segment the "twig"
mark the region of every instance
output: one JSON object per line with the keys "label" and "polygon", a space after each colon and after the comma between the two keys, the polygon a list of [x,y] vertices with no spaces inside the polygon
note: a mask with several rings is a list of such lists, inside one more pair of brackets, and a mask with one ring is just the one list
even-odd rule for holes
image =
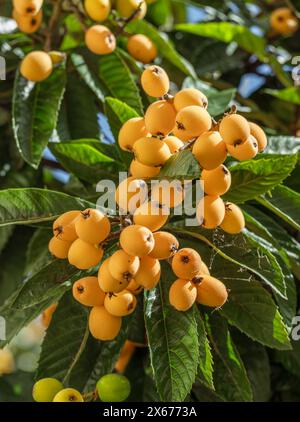
{"label": "twig", "polygon": [[193,146],[197,139],[197,137],[194,138],[190,140],[191,141],[185,142],[185,143],[179,150],[179,151],[183,151],[189,149]]}
{"label": "twig", "polygon": [[[138,6],[128,18],[121,19],[119,20],[123,22],[122,25],[118,25],[118,28],[115,34],[117,36],[121,35],[124,31],[126,26],[133,20],[134,20],[136,16],[140,13],[143,2],[141,1]],[[118,20],[116,20],[117,22],[118,24]]]}
{"label": "twig", "polygon": [[288,7],[292,10],[296,17],[300,18],[300,13],[292,3],[290,0],[285,0],[286,3]]}
{"label": "twig", "polygon": [[53,11],[49,22],[48,29],[46,36],[44,47],[45,51],[49,51],[51,50],[53,33],[55,32],[55,28],[59,19],[60,14],[61,12],[62,4],[62,0],[56,0],[56,1],[53,7]]}
{"label": "twig", "polygon": [[76,6],[70,5],[69,4],[67,11],[73,12],[76,16],[83,30],[86,31],[87,27],[86,23],[85,22],[85,17]]}

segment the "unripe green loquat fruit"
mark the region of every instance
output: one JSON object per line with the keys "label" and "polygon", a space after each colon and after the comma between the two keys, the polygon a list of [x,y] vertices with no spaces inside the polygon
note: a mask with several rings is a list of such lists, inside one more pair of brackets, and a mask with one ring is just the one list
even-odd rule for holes
{"label": "unripe green loquat fruit", "polygon": [[220,133],[216,131],[210,131],[208,132],[204,132],[201,136],[197,138],[192,151],[195,157],[199,163],[201,167],[207,170],[212,170],[223,164],[227,156],[227,152],[226,145],[222,139]]}
{"label": "unripe green loquat fruit", "polygon": [[106,310],[104,306],[98,307],[93,307],[90,313],[89,318],[89,329],[92,336],[97,339],[103,341],[107,341],[112,340],[117,337],[121,328],[122,322],[122,318],[112,315]]}
{"label": "unripe green loquat fruit", "polygon": [[176,237],[170,233],[162,231],[158,231],[153,234],[154,238],[155,245],[149,256],[156,259],[161,260],[166,260],[170,258],[178,251],[179,247],[179,243]]}
{"label": "unripe green loquat fruit", "polygon": [[138,271],[140,264],[139,258],[135,256],[128,255],[125,251],[121,250],[117,250],[110,258],[108,264],[108,268],[112,276],[116,279],[122,282],[127,281],[128,283],[134,278]]}
{"label": "unripe green loquat fruit", "polygon": [[209,195],[214,196],[221,196],[225,194],[230,188],[231,184],[231,174],[229,170],[223,164],[212,170],[203,170],[201,176],[201,180],[204,184],[204,192]]}
{"label": "unripe green loquat fruit", "polygon": [[76,281],[73,285],[72,291],[73,293],[73,297],[80,303],[85,306],[91,307],[96,306],[100,306],[104,305],[105,293],[100,289],[97,277],[86,277]]}
{"label": "unripe green loquat fruit", "polygon": [[96,386],[99,397],[102,402],[122,402],[126,400],[130,394],[131,388],[129,380],[125,376],[118,374],[107,374],[98,381]]}
{"label": "unripe green loquat fruit", "polygon": [[207,108],[208,104],[208,100],[206,96],[200,90],[193,88],[187,88],[180,91],[175,95],[174,100],[174,106],[178,112],[182,109],[189,106],[198,106],[202,107]]}
{"label": "unripe green loquat fruit", "polygon": [[205,228],[210,229],[215,229],[221,224],[224,219],[225,215],[225,205],[222,199],[218,196],[206,195],[200,202],[197,208],[197,219],[200,225],[201,225]]}
{"label": "unripe green loquat fruit", "polygon": [[37,402],[52,402],[57,393],[58,393],[63,390],[63,385],[59,380],[52,378],[43,378],[38,381],[34,384],[32,393],[33,399]]}
{"label": "unripe green loquat fruit", "polygon": [[116,191],[115,196],[116,202],[121,210],[126,213],[133,214],[135,211],[147,198],[148,189],[145,181],[141,179],[136,179],[132,177],[127,177],[129,178],[123,180],[119,185]]}
{"label": "unripe green loquat fruit", "polygon": [[77,268],[82,270],[86,270],[98,265],[102,258],[104,252],[102,247],[98,245],[94,245],[86,242],[80,239],[76,239],[72,244],[69,250],[68,257],[69,263]]}
{"label": "unripe green loquat fruit", "polygon": [[17,23],[19,30],[25,33],[31,34],[37,31],[41,25],[43,16],[42,10],[39,11],[35,16],[29,15],[20,15],[15,8],[13,11],[13,18]]}
{"label": "unripe green loquat fruit", "polygon": [[225,286],[222,282],[215,278],[207,275],[202,275],[204,276],[200,277],[196,285],[197,287],[197,297],[196,301],[200,304],[211,307],[218,308],[224,305],[228,298],[228,294],[227,290]]}
{"label": "unripe green loquat fruit", "polygon": [[137,159],[133,159],[131,163],[130,168],[130,173],[133,178],[142,179],[153,178],[159,174],[160,172],[160,167],[148,166],[139,162]]}
{"label": "unripe green loquat fruit", "polygon": [[173,106],[169,101],[165,100],[160,100],[151,104],[148,108],[145,115],[145,123],[147,131],[153,135],[161,136],[165,136],[169,134],[173,129],[175,125],[176,117],[176,112]]}
{"label": "unripe green loquat fruit", "polygon": [[224,231],[230,234],[237,234],[241,232],[245,227],[245,219],[242,210],[236,205],[232,203],[227,202],[226,204],[225,202],[225,216],[221,225],[220,226]]}
{"label": "unripe green loquat fruit", "polygon": [[135,142],[133,149],[134,154],[136,159],[141,163],[148,166],[160,167],[164,165],[171,156],[170,150],[167,144],[163,140],[153,137],[150,138],[144,137]]}
{"label": "unripe green loquat fruit", "polygon": [[43,4],[43,0],[13,0],[13,6],[19,15],[36,15],[40,10]]}
{"label": "unripe green loquat fruit", "polygon": [[248,122],[243,116],[236,114],[229,114],[223,118],[220,124],[219,129],[220,134],[224,142],[228,145],[236,145],[243,144],[249,138],[250,134],[250,127]]}
{"label": "unripe green loquat fruit", "polygon": [[64,402],[73,403],[80,402],[84,402],[83,396],[81,394],[78,390],[71,388],[65,388],[56,394],[53,400],[53,402]]}
{"label": "unripe green loquat fruit", "polygon": [[177,279],[171,286],[169,292],[169,302],[176,310],[181,311],[186,311],[192,307],[196,300],[197,294],[197,289],[194,284],[190,281],[183,279]]}
{"label": "unripe green loquat fruit", "polygon": [[143,117],[134,117],[125,122],[122,127],[119,133],[118,137],[118,141],[119,145],[122,150],[131,152],[133,148],[134,143],[139,139],[148,136],[148,132],[145,125],[145,121]]}
{"label": "unripe green loquat fruit", "polygon": [[33,51],[28,54],[25,57],[22,61],[20,68],[21,75],[26,79],[33,82],[40,82],[46,79],[51,75],[53,68],[52,61],[48,53],[41,51]]}
{"label": "unripe green loquat fruit", "polygon": [[265,149],[268,143],[267,137],[264,131],[260,126],[253,122],[249,122],[250,130],[251,134],[256,140],[258,144],[258,150],[259,152],[263,152]]}
{"label": "unripe green loquat fruit", "polygon": [[188,280],[192,280],[199,272],[201,268],[201,264],[202,260],[198,252],[193,249],[189,248],[184,248],[176,252],[172,260],[172,269],[175,275],[180,278]]}
{"label": "unripe green loquat fruit", "polygon": [[56,238],[60,240],[72,242],[78,238],[75,227],[75,220],[79,217],[80,213],[80,211],[68,211],[56,219],[53,224],[53,234]]}
{"label": "unripe green loquat fruit", "polygon": [[182,141],[187,141],[200,136],[201,134],[210,130],[212,124],[212,120],[210,115],[203,107],[195,106],[189,106],[182,109],[177,113],[176,120],[176,125],[174,131],[174,135],[179,137]]}
{"label": "unripe green loquat fruit", "polygon": [[180,139],[175,136],[166,136],[168,137],[164,138],[164,141],[168,146],[170,150],[171,154],[175,154],[179,152],[180,150],[184,145],[184,144]]}
{"label": "unripe green loquat fruit", "polygon": [[99,269],[98,276],[98,282],[101,290],[107,293],[118,293],[127,288],[129,281],[125,279],[121,280],[122,281],[118,280],[112,276],[109,270],[109,262],[110,258],[108,258],[104,260]]}
{"label": "unripe green loquat fruit", "polygon": [[137,34],[130,37],[127,44],[127,48],[130,55],[137,60],[145,64],[153,62],[157,56],[157,49],[155,45],[150,38],[142,34]]}
{"label": "unripe green loquat fruit", "polygon": [[53,237],[50,241],[48,247],[50,252],[55,258],[60,259],[66,259],[68,256],[69,250],[73,242],[69,242],[61,240],[56,237]]}
{"label": "unripe green loquat fruit", "polygon": [[135,280],[138,284],[142,286],[147,290],[153,289],[159,283],[161,274],[161,266],[159,260],[153,258],[149,256],[146,256],[140,259],[140,264],[138,272],[135,276]]}
{"label": "unripe green loquat fruit", "polygon": [[139,225],[132,225],[127,227],[121,232],[120,239],[120,245],[124,251],[128,254],[132,256],[136,256],[141,257],[148,255],[154,247],[154,238],[152,232],[147,228],[143,226]]}
{"label": "unripe green loquat fruit", "polygon": [[101,22],[105,21],[108,17],[111,9],[110,0],[85,0],[84,3],[84,7],[88,15],[92,20],[96,21]]}
{"label": "unripe green loquat fruit", "polygon": [[141,80],[142,87],[146,94],[150,95],[149,96],[158,98],[163,97],[168,93],[170,86],[170,81],[168,76],[166,72],[160,66],[152,65],[145,69],[142,75]]}
{"label": "unripe green loquat fruit", "polygon": [[103,25],[94,25],[87,30],[85,34],[85,43],[88,49],[95,54],[100,55],[106,55],[111,53],[115,50],[116,46],[116,39],[114,35],[110,30],[110,29]]}
{"label": "unripe green loquat fruit", "polygon": [[135,224],[141,225],[146,227],[153,232],[158,230],[165,225],[167,221],[170,214],[169,208],[154,201],[150,201],[142,204],[135,212],[133,218]]}
{"label": "unripe green loquat fruit", "polygon": [[111,229],[111,225],[108,217],[99,210],[90,208],[80,213],[75,222],[75,227],[77,235],[83,241],[94,245],[98,245],[102,242],[109,236]]}
{"label": "unripe green loquat fruit", "polygon": [[240,161],[244,161],[249,160],[255,157],[258,153],[258,143],[256,139],[251,135],[250,135],[248,139],[243,144],[237,145],[227,145],[227,149],[229,154],[234,158]]}
{"label": "unripe green loquat fruit", "polygon": [[137,301],[133,293],[127,290],[121,292],[116,294],[108,294],[105,298],[104,305],[106,309],[110,314],[115,316],[122,317],[132,314],[135,310]]}
{"label": "unripe green loquat fruit", "polygon": [[145,1],[143,0],[117,0],[116,4],[116,8],[119,14],[124,18],[129,18],[139,7],[139,11],[135,16],[135,20],[142,20],[145,16],[147,12],[147,5]]}

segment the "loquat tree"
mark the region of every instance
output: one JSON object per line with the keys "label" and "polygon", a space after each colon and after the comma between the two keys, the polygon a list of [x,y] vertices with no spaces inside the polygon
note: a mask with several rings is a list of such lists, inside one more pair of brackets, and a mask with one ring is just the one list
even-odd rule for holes
{"label": "loquat tree", "polygon": [[[0,330],[0,401],[73,402],[157,401],[170,402],[240,401],[255,402],[300,400],[299,329],[297,322],[300,270],[300,217],[299,168],[300,134],[299,41],[300,1],[287,1],[89,0],[1,0],[0,27],[0,213],[0,315],[6,330]],[[106,203],[99,202],[105,192]]]}

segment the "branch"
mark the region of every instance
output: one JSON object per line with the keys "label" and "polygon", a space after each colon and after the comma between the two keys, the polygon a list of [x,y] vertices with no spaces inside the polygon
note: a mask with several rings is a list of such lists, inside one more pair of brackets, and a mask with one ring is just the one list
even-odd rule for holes
{"label": "branch", "polygon": [[287,5],[293,12],[297,18],[300,18],[300,13],[292,3],[290,0],[285,0],[285,1]]}
{"label": "branch", "polygon": [[134,20],[141,10],[141,9],[143,2],[141,1],[138,6],[128,18],[121,19],[123,23],[121,24],[123,25],[119,25],[118,20],[117,22],[119,26],[117,30],[115,35],[118,36],[124,32],[125,28],[130,22]]}
{"label": "branch", "polygon": [[58,22],[62,7],[62,0],[56,0],[56,1],[53,7],[53,11],[49,21],[48,29],[44,46],[45,51],[47,51],[47,52],[51,50],[52,42],[52,37],[56,27],[57,23]]}

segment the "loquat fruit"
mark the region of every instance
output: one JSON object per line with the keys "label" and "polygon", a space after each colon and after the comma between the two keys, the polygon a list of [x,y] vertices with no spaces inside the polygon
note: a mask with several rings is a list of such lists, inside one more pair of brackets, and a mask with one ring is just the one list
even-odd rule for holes
{"label": "loquat fruit", "polygon": [[179,137],[181,140],[185,141],[190,140],[201,135],[201,134],[210,130],[212,123],[212,119],[207,110],[202,107],[196,106],[189,106],[182,109],[177,113],[176,120],[176,125],[174,131],[174,135]]}
{"label": "loquat fruit", "polygon": [[298,30],[299,26],[299,22],[297,18],[293,13],[291,9],[287,7],[281,7],[273,11],[270,16],[270,24],[273,30],[280,34],[284,35],[288,35],[292,34]]}
{"label": "loquat fruit", "polygon": [[244,143],[249,138],[250,134],[250,127],[248,122],[243,116],[236,114],[229,114],[223,118],[220,124],[219,129],[220,134],[224,142],[228,145],[238,145]]}
{"label": "loquat fruit", "polygon": [[152,232],[147,228],[143,226],[139,225],[132,225],[127,227],[121,232],[120,239],[120,245],[125,252],[129,255],[141,257],[148,255],[152,250],[154,246],[154,238]]}
{"label": "loquat fruit", "polygon": [[121,350],[119,357],[116,363],[114,368],[116,372],[120,373],[124,373],[136,349],[136,348],[135,344],[130,341],[126,340],[125,344]]}
{"label": "loquat fruit", "polygon": [[83,396],[81,394],[78,390],[71,388],[65,388],[57,393],[54,398],[53,401],[54,402],[66,402],[71,403],[80,402],[84,402]]}
{"label": "loquat fruit", "polygon": [[201,180],[204,184],[204,192],[209,195],[214,196],[221,196],[225,194],[230,188],[231,184],[231,174],[229,170],[223,164],[212,170],[203,170],[201,176]]}
{"label": "loquat fruit", "polygon": [[119,185],[116,191],[115,196],[116,202],[121,210],[126,213],[133,214],[138,207],[147,199],[148,190],[147,185],[145,181],[141,179],[136,179],[132,177],[127,177],[129,178],[123,180]]}
{"label": "loquat fruit", "polygon": [[86,11],[86,12],[91,19],[95,21],[101,22],[105,21],[108,17],[110,13],[111,7],[110,0],[85,0],[84,3],[84,7]]}
{"label": "loquat fruit", "polygon": [[184,144],[180,139],[175,136],[166,136],[168,137],[164,138],[164,141],[168,146],[170,150],[171,154],[175,154],[179,152],[180,150],[184,145]]}
{"label": "loquat fruit", "polygon": [[215,229],[221,224],[224,219],[225,215],[225,205],[222,199],[218,196],[206,195],[200,202],[197,208],[197,217],[199,224],[208,229]]}
{"label": "loquat fruit", "polygon": [[133,14],[137,9],[138,11],[135,16],[135,20],[140,20],[144,18],[147,12],[147,3],[143,0],[117,0],[116,4],[116,8],[119,14],[124,18],[128,18],[133,15]]}
{"label": "loquat fruit", "polygon": [[80,213],[75,222],[75,227],[77,235],[82,241],[95,245],[98,245],[102,242],[109,236],[111,229],[111,225],[108,217],[99,210],[89,208]]}
{"label": "loquat fruit", "polygon": [[149,256],[146,256],[140,259],[140,264],[139,269],[135,277],[135,281],[145,289],[148,290],[153,289],[159,282],[161,274],[161,266],[159,260],[156,259]]}
{"label": "loquat fruit", "polygon": [[51,74],[53,69],[53,65],[50,56],[46,52],[40,51],[33,51],[28,54],[24,58],[21,63],[20,70],[22,76],[26,79],[33,82],[40,82],[48,78]]}
{"label": "loquat fruit", "polygon": [[258,143],[256,139],[251,135],[250,135],[248,139],[243,144],[237,145],[227,145],[227,149],[230,155],[236,159],[240,161],[250,160],[251,159],[255,157],[258,153]]}
{"label": "loquat fruit", "polygon": [[134,143],[139,139],[148,136],[148,132],[145,125],[145,121],[143,117],[136,117],[130,119],[124,123],[119,133],[118,137],[118,141],[119,145],[122,150],[131,152],[133,148]]}
{"label": "loquat fruit", "polygon": [[128,255],[124,250],[118,250],[111,256],[108,263],[108,267],[109,271],[114,278],[120,281],[126,281],[129,283],[136,275],[138,271],[140,264],[139,258],[135,256]]}
{"label": "loquat fruit", "polygon": [[57,308],[57,304],[53,304],[48,307],[48,308],[43,311],[42,316],[42,322],[45,328],[47,329],[50,325],[53,315]]}
{"label": "loquat fruit", "polygon": [[102,247],[97,245],[93,245],[84,241],[80,239],[76,239],[72,244],[69,250],[68,257],[69,263],[77,268],[82,270],[86,270],[91,268],[97,265],[101,261],[104,252]]}
{"label": "loquat fruit", "polygon": [[86,277],[78,280],[74,283],[72,288],[73,296],[78,302],[85,306],[91,307],[96,306],[101,306],[104,304],[105,294],[100,288],[97,277]]}
{"label": "loquat fruit", "polygon": [[207,265],[202,261],[201,264],[200,274],[205,275],[210,275],[210,272]]}
{"label": "loquat fruit", "polygon": [[34,16],[30,15],[20,15],[15,8],[13,11],[13,18],[16,22],[20,31],[30,34],[36,32],[39,28],[41,26],[43,15],[42,10],[41,10],[35,15]]}
{"label": "loquat fruit", "polygon": [[36,15],[40,10],[43,4],[43,0],[13,0],[13,6],[19,15]]}
{"label": "loquat fruit", "polygon": [[183,202],[185,195],[184,189],[180,181],[177,180],[170,183],[167,181],[162,181],[158,183],[155,183],[151,191],[151,197],[152,201],[158,202],[159,204],[163,204],[169,208],[173,208],[179,205]]}
{"label": "loquat fruit", "polygon": [[116,46],[116,39],[114,35],[110,30],[110,29],[103,25],[94,25],[87,30],[85,34],[85,43],[88,49],[95,54],[100,55],[106,55],[111,53],[115,50]]}
{"label": "loquat fruit", "polygon": [[78,218],[80,214],[80,211],[68,211],[56,219],[53,224],[53,234],[56,238],[60,240],[72,242],[78,238],[75,228],[75,222],[76,218]]}
{"label": "loquat fruit", "polygon": [[53,237],[50,241],[48,247],[50,252],[55,258],[60,259],[66,259],[68,256],[69,250],[73,242],[69,242],[61,240],[56,237]]}
{"label": "loquat fruit", "polygon": [[150,38],[141,34],[137,34],[130,37],[127,44],[127,48],[130,55],[137,60],[145,64],[153,62],[157,56],[157,49],[155,45]]}
{"label": "loquat fruit", "polygon": [[13,354],[9,348],[5,347],[6,348],[0,349],[0,376],[12,374],[15,370],[15,363]]}
{"label": "loquat fruit", "polygon": [[219,132],[215,131],[208,131],[210,132],[205,132],[199,137],[197,139],[193,147],[192,151],[195,157],[199,163],[201,167],[207,170],[212,170],[223,164],[226,159],[227,155],[227,151],[225,142],[223,141]]}
{"label": "loquat fruit", "polygon": [[151,104],[148,108],[145,115],[145,123],[147,131],[153,135],[160,136],[165,136],[169,134],[173,129],[175,125],[176,118],[176,114],[175,110],[173,106],[169,101],[165,100],[160,100]]}
{"label": "loquat fruit", "polygon": [[90,313],[89,318],[89,328],[91,335],[95,338],[99,340],[106,341],[113,340],[118,335],[121,328],[122,322],[122,318],[112,315],[106,310],[104,306],[100,306],[98,307],[93,307]]}
{"label": "loquat fruit", "polygon": [[208,107],[208,100],[206,96],[199,90],[194,88],[187,88],[180,91],[175,95],[174,100],[174,106],[178,112],[182,109],[189,106],[198,106],[206,108]]}
{"label": "loquat fruit", "polygon": [[130,169],[130,173],[133,178],[142,179],[152,178],[156,176],[160,173],[160,167],[148,166],[139,162],[139,161],[135,159],[131,161]]}
{"label": "loquat fruit", "polygon": [[188,280],[192,280],[199,272],[201,267],[201,263],[202,261],[200,256],[196,250],[189,248],[184,248],[176,252],[172,259],[172,269],[176,276],[180,278]]}
{"label": "loquat fruit", "polygon": [[237,234],[241,232],[245,227],[245,219],[242,210],[236,205],[232,203],[228,202],[226,203],[225,204],[225,216],[221,225],[220,226],[224,231],[230,234]]}
{"label": "loquat fruit", "polygon": [[158,167],[163,166],[166,162],[171,156],[170,150],[166,143],[163,140],[153,137],[150,138],[144,137],[135,142],[133,149],[133,151],[137,160],[144,165]]}
{"label": "loquat fruit", "polygon": [[158,230],[165,225],[168,219],[170,213],[169,208],[164,205],[162,205],[157,202],[149,201],[142,204],[135,212],[133,216],[134,224],[141,225],[146,227],[153,232]]}
{"label": "loquat fruit", "polygon": [[120,280],[115,279],[111,274],[109,270],[109,262],[110,258],[106,258],[103,262],[100,267],[98,273],[98,282],[101,290],[107,293],[118,293],[125,289],[128,285],[128,280],[124,279],[120,281]]}
{"label": "loquat fruit", "polygon": [[268,142],[267,137],[264,131],[260,126],[253,122],[249,122],[250,127],[250,131],[251,135],[255,138],[258,144],[258,150],[259,152],[263,152],[264,151],[266,147]]}
{"label": "loquat fruit", "polygon": [[121,317],[129,315],[133,313],[136,307],[137,300],[133,293],[127,290],[121,292],[116,294],[107,294],[105,298],[104,305],[107,311],[112,315]]}
{"label": "loquat fruit", "polygon": [[207,306],[217,308],[221,307],[227,301],[228,297],[228,293],[226,287],[222,282],[215,278],[207,275],[203,275],[196,284],[197,288],[197,300],[196,298],[197,303]]}
{"label": "loquat fruit", "polygon": [[168,92],[170,87],[170,83],[169,78],[166,72],[160,66],[152,65],[145,69],[142,75],[141,80],[142,87],[146,94],[152,97],[158,97],[156,98],[164,97]]}
{"label": "loquat fruit", "polygon": [[128,285],[127,288],[127,290],[131,291],[134,295],[136,295],[140,294],[143,290],[143,286],[139,285],[133,278]]}
{"label": "loquat fruit", "polygon": [[33,399],[37,402],[52,402],[54,398],[59,392],[63,390],[63,385],[59,380],[52,378],[44,378],[39,380],[34,384],[32,392]]}
{"label": "loquat fruit", "polygon": [[176,310],[181,311],[186,311],[192,307],[196,300],[197,294],[197,289],[194,284],[190,281],[183,279],[177,279],[171,286],[169,292],[169,302]]}
{"label": "loquat fruit", "polygon": [[154,247],[149,256],[156,259],[161,260],[166,260],[170,258],[178,251],[179,247],[179,243],[176,237],[170,233],[163,231],[158,231],[153,234],[154,238]]}

